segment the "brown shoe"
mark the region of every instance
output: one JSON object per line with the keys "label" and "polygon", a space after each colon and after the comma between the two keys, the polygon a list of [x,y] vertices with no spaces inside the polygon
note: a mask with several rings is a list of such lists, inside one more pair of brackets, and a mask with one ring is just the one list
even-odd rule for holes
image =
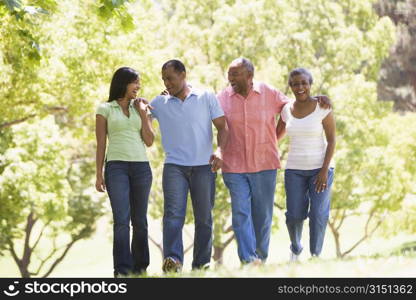
{"label": "brown shoe", "polygon": [[162,268],[163,272],[168,273],[173,272],[178,273],[180,272],[182,268],[182,264],[177,260],[171,257],[168,257],[164,259],[164,260]]}

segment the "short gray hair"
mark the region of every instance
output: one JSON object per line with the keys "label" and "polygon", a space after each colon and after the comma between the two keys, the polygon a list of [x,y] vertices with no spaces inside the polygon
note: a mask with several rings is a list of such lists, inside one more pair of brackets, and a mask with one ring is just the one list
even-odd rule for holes
{"label": "short gray hair", "polygon": [[305,68],[295,68],[289,73],[289,77],[288,81],[289,87],[291,84],[291,78],[298,75],[304,75],[308,77],[309,77],[309,84],[312,84],[313,82],[313,78],[311,72]]}
{"label": "short gray hair", "polygon": [[250,74],[254,75],[254,66],[252,62],[248,59],[243,57],[239,57],[241,58],[234,59],[231,64],[236,63],[242,64],[247,70]]}

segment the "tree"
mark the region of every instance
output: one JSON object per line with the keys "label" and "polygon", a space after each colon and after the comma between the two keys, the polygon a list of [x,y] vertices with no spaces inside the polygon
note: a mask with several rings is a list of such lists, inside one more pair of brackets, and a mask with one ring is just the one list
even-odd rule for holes
{"label": "tree", "polygon": [[388,134],[395,137],[390,141],[395,155],[400,158],[396,163],[401,164],[401,172],[405,169],[405,176],[404,181],[409,187],[409,193],[402,202],[400,210],[395,211],[386,217],[387,222],[383,223],[382,228],[382,233],[386,236],[391,236],[402,232],[406,232],[412,234],[416,233],[416,203],[415,199],[416,191],[416,165],[413,160],[416,156],[416,130],[397,130],[397,128],[413,128],[416,121],[416,113],[408,113],[403,116],[397,115],[393,115],[389,117],[388,124],[393,124],[385,129],[388,130]]}
{"label": "tree", "polygon": [[[48,17],[48,11],[41,7],[28,5],[26,6],[22,5],[21,1],[2,1],[0,4],[0,21],[2,25],[0,32],[0,67],[2,70],[0,80],[0,93],[3,99],[19,99],[13,106],[7,105],[1,105],[0,112],[1,117],[0,122],[0,129],[6,127],[22,122],[34,116],[33,108],[41,106],[34,106],[35,103],[41,103],[40,99],[30,93],[38,80],[37,72],[41,61],[41,53],[39,40],[42,34],[37,29],[40,23],[44,22]],[[45,7],[51,10],[55,8],[55,1],[44,1]],[[23,100],[26,99],[33,99],[33,103]]]}
{"label": "tree", "polygon": [[[393,212],[398,211],[411,186],[409,179],[415,172],[406,168],[409,158],[401,156],[395,141],[396,135],[392,132],[398,129],[391,121],[395,116],[391,113],[391,104],[376,102],[376,88],[375,83],[365,82],[361,76],[357,75],[356,79],[332,89],[338,112],[336,116],[337,122],[338,141],[336,155],[336,177],[333,189],[332,204],[332,211],[329,226],[335,240],[337,257],[343,257],[352,252],[356,247],[375,233]],[[365,219],[364,224],[356,223],[357,229],[357,241],[345,249],[341,243],[341,229],[345,227],[346,219],[359,216]],[[410,141],[404,143],[400,147],[409,147]]]}
{"label": "tree", "polygon": [[[101,76],[111,70],[112,65],[106,66],[96,61],[112,54],[107,48],[111,45],[111,36],[118,36],[118,31],[126,32],[131,31],[134,26],[132,16],[125,6],[126,0],[115,1],[101,0],[98,5],[93,1],[60,1],[59,6],[55,0],[42,1],[42,7],[36,6],[40,1],[24,1],[29,5],[23,5],[21,0],[0,2],[0,19],[2,26],[0,33],[0,67],[3,71],[0,77],[2,101],[16,99],[13,106],[0,104],[0,113],[3,117],[0,121],[0,129],[11,126],[38,116],[42,117],[51,114],[68,114],[70,118],[92,108],[83,100],[89,96],[99,82],[108,78]],[[72,92],[67,94],[63,93],[67,88]],[[58,90],[55,85],[61,85]]]}
{"label": "tree", "polygon": [[378,82],[378,94],[379,100],[386,101],[394,101],[394,109],[400,111],[416,111],[416,69],[415,65],[416,57],[416,37],[415,33],[416,29],[416,5],[415,1],[409,0],[400,0],[396,1],[380,0],[375,5],[377,13],[381,16],[388,16],[394,23],[397,27],[397,37],[395,45],[391,49],[389,57],[384,60],[380,74],[380,79]]}
{"label": "tree", "polygon": [[[0,229],[2,239],[6,242],[1,244],[1,250],[9,252],[18,266],[22,277],[40,276],[47,277],[62,260],[75,243],[81,239],[89,238],[95,230],[95,222],[103,213],[102,201],[94,201],[87,189],[92,186],[91,178],[93,167],[91,160],[74,152],[68,145],[74,142],[71,136],[63,133],[55,123],[53,116],[34,122],[21,124],[13,127],[13,141],[14,147],[7,149],[1,157],[1,166],[3,170],[0,182],[0,214],[1,218]],[[25,241],[21,248],[17,243],[21,240]],[[39,262],[33,262],[36,256]]]}
{"label": "tree", "polygon": [[[141,32],[132,32],[129,16],[133,8],[121,6],[125,1],[101,1],[101,6],[96,7],[94,1],[61,1],[59,7],[54,7],[52,13],[43,15],[36,19],[15,21],[14,16],[0,6],[2,22],[0,49],[2,49],[0,64],[1,87],[0,148],[1,152],[0,169],[0,207],[1,254],[10,253],[17,264],[23,277],[38,276],[48,277],[77,241],[89,237],[95,230],[95,221],[103,214],[101,202],[95,202],[90,190],[95,185],[92,181],[94,174],[93,112],[97,102],[105,99],[111,75],[117,66],[130,61],[132,52],[142,48],[130,45],[117,53],[108,50],[117,48],[121,40],[130,34],[140,37]],[[35,34],[41,50],[35,60],[28,56],[25,47],[27,41],[15,33],[26,26]],[[114,15],[102,14],[98,10],[103,7],[114,9]],[[142,77],[145,82],[148,77],[145,73]],[[35,156],[46,151],[48,155]],[[145,58],[139,58],[138,64]],[[120,30],[124,34],[119,37]]]}

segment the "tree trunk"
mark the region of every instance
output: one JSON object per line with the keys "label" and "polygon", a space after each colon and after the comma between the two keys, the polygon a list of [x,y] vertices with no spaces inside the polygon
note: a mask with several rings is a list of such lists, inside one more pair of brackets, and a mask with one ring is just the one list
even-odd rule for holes
{"label": "tree trunk", "polygon": [[337,258],[339,258],[343,257],[343,255],[341,251],[340,239],[339,235],[340,236],[339,232],[335,227],[333,223],[329,222],[328,223],[334,238],[336,249],[336,254]]}
{"label": "tree trunk", "polygon": [[24,266],[19,266],[19,270],[21,274],[22,278],[30,278],[31,276],[30,277],[30,272],[28,270],[28,265]]}

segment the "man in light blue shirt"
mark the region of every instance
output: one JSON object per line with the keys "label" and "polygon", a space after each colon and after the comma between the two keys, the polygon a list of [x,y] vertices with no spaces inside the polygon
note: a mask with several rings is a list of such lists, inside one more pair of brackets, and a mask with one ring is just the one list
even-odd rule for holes
{"label": "man in light blue shirt", "polygon": [[183,264],[183,252],[182,231],[185,219],[187,196],[190,191],[195,219],[194,251],[192,269],[206,268],[210,262],[212,246],[212,211],[215,195],[215,172],[222,166],[221,151],[213,153],[212,134],[212,122],[218,131],[217,141],[220,149],[225,146],[228,134],[224,113],[220,106],[216,97],[213,93],[193,90],[186,84],[186,68],[180,60],[170,60],[162,66],[162,76],[168,95],[157,96],[151,103],[152,108],[152,116],[158,120],[162,138],[162,142],[166,157],[163,173],[164,213],[163,222],[163,250],[164,254],[163,271],[167,272],[180,271]]}

